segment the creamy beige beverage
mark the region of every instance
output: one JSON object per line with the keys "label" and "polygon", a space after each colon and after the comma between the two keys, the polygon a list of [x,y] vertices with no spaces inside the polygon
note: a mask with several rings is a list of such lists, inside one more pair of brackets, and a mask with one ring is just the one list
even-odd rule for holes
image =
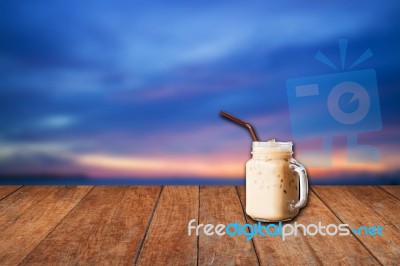
{"label": "creamy beige beverage", "polygon": [[[275,139],[267,142],[253,142],[252,158],[246,163],[246,213],[255,220],[262,221],[279,221],[290,220],[298,214],[300,208],[305,205],[308,191],[307,178],[304,168],[292,158],[292,142],[275,142]],[[303,191],[300,192],[300,183]]]}

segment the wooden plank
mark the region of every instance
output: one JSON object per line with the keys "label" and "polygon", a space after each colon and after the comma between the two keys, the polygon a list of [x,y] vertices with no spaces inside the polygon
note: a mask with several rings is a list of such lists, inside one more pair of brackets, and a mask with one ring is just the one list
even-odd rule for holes
{"label": "wooden plank", "polygon": [[390,194],[399,200],[400,200],[400,186],[381,186],[382,190],[383,189]]}
{"label": "wooden plank", "polygon": [[0,186],[0,200],[1,200],[9,195],[21,187],[22,186]]}
{"label": "wooden plank", "polygon": [[54,230],[54,231],[31,252],[21,264],[26,265],[75,265],[79,264],[86,265],[125,265],[132,264],[137,250],[143,237],[161,188],[157,187],[108,187],[100,186],[94,188]]}
{"label": "wooden plank", "polygon": [[383,190],[378,187],[366,186],[359,186],[355,187],[341,187],[339,191],[342,192],[348,192],[344,195],[351,195],[355,198],[359,199],[366,204],[369,208],[371,210],[383,217],[390,223],[395,227],[400,230],[400,211],[400,201],[393,197]]}
{"label": "wooden plank", "polygon": [[[301,227],[297,236],[289,236],[283,241],[281,237],[257,236],[254,239],[255,247],[262,264],[304,265],[318,265],[322,264],[331,265],[345,264],[358,265],[379,265],[378,261],[373,257],[363,245],[361,245],[353,235],[347,236],[323,236],[318,234],[314,236],[304,236]],[[335,216],[315,194],[310,191],[307,206],[301,210],[299,215],[292,221],[283,223],[284,224],[291,223],[293,226],[294,222],[305,225],[314,224],[318,225],[319,221],[323,225],[333,224],[338,225],[341,223]],[[245,207],[245,192],[244,187],[238,187],[238,190]],[[248,223],[256,223],[248,217]]]}
{"label": "wooden plank", "polygon": [[199,187],[195,186],[183,186],[179,187],[173,186],[168,186],[163,188],[156,210],[140,254],[136,262],[139,265],[197,265],[197,237],[194,235],[188,236],[187,224],[189,220],[194,219],[198,220]]}
{"label": "wooden plank", "polygon": [[43,240],[51,231],[89,191],[92,187],[23,187],[6,198],[0,201],[0,233],[1,237],[0,246],[0,260],[1,264],[12,265],[17,264],[29,254],[39,242]]}
{"label": "wooden plank", "polygon": [[[201,233],[199,239],[199,265],[255,265],[259,263],[254,248],[252,241],[248,241],[244,235],[232,237],[227,235],[221,236],[216,235],[208,236]],[[202,186],[200,189],[200,213],[199,224],[212,224],[215,226],[219,224],[227,225],[231,223],[237,222],[244,225],[246,222],[239,198],[235,187],[231,186],[210,186],[206,187]]]}
{"label": "wooden plank", "polygon": [[348,224],[351,229],[363,226],[379,226],[383,227],[383,236],[377,236],[355,235],[381,263],[385,265],[397,265],[400,260],[400,235],[398,227],[400,203],[391,196],[377,187],[339,186],[335,187],[313,187],[313,189],[318,196],[335,214],[342,222]]}

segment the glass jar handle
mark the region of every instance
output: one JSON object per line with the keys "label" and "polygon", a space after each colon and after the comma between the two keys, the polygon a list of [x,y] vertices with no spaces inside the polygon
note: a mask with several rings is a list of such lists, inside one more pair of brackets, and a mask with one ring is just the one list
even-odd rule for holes
{"label": "glass jar handle", "polygon": [[299,175],[300,191],[300,198],[298,202],[294,202],[290,203],[289,207],[291,212],[292,212],[301,208],[305,206],[307,202],[308,192],[308,180],[306,171],[303,165],[302,165],[292,158],[291,160],[291,164],[293,168],[294,171]]}

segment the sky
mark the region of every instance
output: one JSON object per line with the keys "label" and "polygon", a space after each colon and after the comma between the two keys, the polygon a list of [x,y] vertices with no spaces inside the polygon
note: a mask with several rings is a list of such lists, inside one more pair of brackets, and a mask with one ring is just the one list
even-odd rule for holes
{"label": "sky", "polygon": [[[0,178],[33,175],[40,180],[40,175],[83,175],[95,183],[106,179],[153,180],[200,180],[244,181],[244,164],[250,157],[251,139],[247,131],[220,117],[219,111],[224,110],[252,123],[262,140],[274,139],[294,142],[296,159],[305,164],[312,182],[346,183],[353,180],[375,183],[400,183],[399,171],[400,126],[398,121],[400,93],[399,89],[400,5],[395,1],[374,2],[370,1],[338,1],[327,3],[312,0],[306,3],[281,3],[221,1],[151,1],[0,1],[0,174]],[[306,150],[321,147],[321,134],[300,122],[300,129],[310,135],[310,139],[295,139],[286,82],[291,79],[316,77],[317,82],[327,75],[338,79],[342,73],[373,69],[377,76],[351,76],[357,79],[371,78],[376,81],[377,96],[373,98],[378,110],[374,119],[367,115],[361,128],[355,125],[358,143],[377,148],[381,156],[371,163],[374,153],[367,149],[358,154],[358,162],[348,162],[347,131],[328,129],[333,138],[331,166],[323,168],[311,166],[325,159],[320,153],[308,156]],[[322,95],[317,101],[295,110],[305,124],[319,124],[326,128],[330,125],[325,118],[326,101]],[[343,68],[338,40],[348,40]],[[369,48],[372,56],[351,69],[351,65]],[[336,69],[315,59],[318,52],[326,56]],[[360,103],[350,100],[348,113]],[[382,125],[375,128],[377,118]]]}

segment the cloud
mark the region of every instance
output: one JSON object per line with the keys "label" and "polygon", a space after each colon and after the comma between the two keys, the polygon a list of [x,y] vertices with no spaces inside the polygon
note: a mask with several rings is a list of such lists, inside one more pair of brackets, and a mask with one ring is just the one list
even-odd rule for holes
{"label": "cloud", "polygon": [[64,115],[51,115],[39,121],[37,124],[39,127],[50,128],[63,128],[72,125],[75,121],[75,119],[73,117]]}
{"label": "cloud", "polygon": [[61,155],[57,155],[53,153],[29,152],[17,152],[7,156],[6,157],[2,156],[0,158],[0,172],[2,173],[17,174],[48,173],[61,174],[76,173],[80,173],[85,170],[81,168],[72,161],[71,158]]}

